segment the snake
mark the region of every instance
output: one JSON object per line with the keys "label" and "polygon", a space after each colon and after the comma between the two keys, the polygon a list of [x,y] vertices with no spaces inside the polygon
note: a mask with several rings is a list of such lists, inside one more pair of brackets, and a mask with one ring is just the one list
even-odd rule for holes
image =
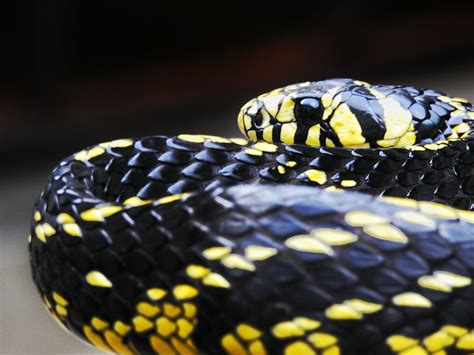
{"label": "snake", "polygon": [[32,276],[46,309],[63,328],[103,351],[125,354],[283,354],[287,355],[390,354],[409,355],[474,353],[474,156],[474,114],[470,102],[434,90],[398,85],[372,85],[358,80],[339,78],[288,85],[261,95],[244,104],[236,120],[246,139],[196,134],[119,139],[91,146],[68,157],[57,165],[34,206],[29,244]]}

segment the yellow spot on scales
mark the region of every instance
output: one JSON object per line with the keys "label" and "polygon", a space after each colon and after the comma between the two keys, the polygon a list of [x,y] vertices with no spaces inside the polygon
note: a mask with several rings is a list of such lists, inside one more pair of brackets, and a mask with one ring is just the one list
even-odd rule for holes
{"label": "yellow spot on scales", "polygon": [[434,151],[438,150],[447,146],[446,144],[432,143],[422,146],[426,149],[429,150]]}
{"label": "yellow spot on scales", "polygon": [[447,103],[449,103],[453,100],[451,98],[443,95],[441,95],[437,97],[440,101]]}
{"label": "yellow spot on scales", "polygon": [[408,241],[408,237],[400,230],[396,227],[388,224],[382,224],[380,225],[373,225],[365,226],[363,229],[365,233],[375,238],[382,240],[406,244]]}
{"label": "yellow spot on scales", "polygon": [[286,170],[284,166],[279,165],[277,168],[278,173],[281,174],[285,174],[286,172]]}
{"label": "yellow spot on scales", "polygon": [[56,305],[55,309],[58,314],[63,317],[67,316],[68,314],[68,312],[66,308],[60,305]]}
{"label": "yellow spot on scales", "polygon": [[307,235],[298,235],[288,238],[285,242],[285,244],[288,248],[293,249],[298,251],[314,253],[321,253],[329,255],[333,255],[334,253],[331,247],[323,243],[317,239]]}
{"label": "yellow spot on scales", "polygon": [[450,99],[453,101],[463,103],[469,103],[469,101],[467,99],[459,97],[454,97]]}
{"label": "yellow spot on scales", "polygon": [[212,135],[201,135],[205,140],[210,141],[215,143],[228,144],[233,142],[230,139],[223,137]]}
{"label": "yellow spot on scales", "polygon": [[447,326],[443,326],[441,329],[447,333],[455,337],[460,337],[468,333],[468,329],[467,328],[454,325],[445,325]]}
{"label": "yellow spot on scales", "polygon": [[395,205],[403,207],[416,208],[418,207],[418,202],[415,200],[406,198],[394,197],[386,196],[388,197],[383,196],[379,198],[384,202]]}
{"label": "yellow spot on scales", "polygon": [[90,271],[86,276],[86,280],[89,284],[93,286],[100,287],[108,288],[112,287],[112,283],[111,282],[105,275],[98,271]]}
{"label": "yellow spot on scales", "polygon": [[157,354],[172,354],[172,355],[176,354],[176,352],[166,341],[155,335],[153,335],[149,337],[151,347],[155,350]]}
{"label": "yellow spot on scales", "polygon": [[394,296],[392,299],[392,301],[395,305],[403,307],[431,308],[432,304],[431,301],[425,297],[419,294],[411,292],[407,292]]}
{"label": "yellow spot on scales", "polygon": [[250,260],[255,261],[261,261],[266,260],[271,257],[277,254],[278,253],[277,249],[269,247],[267,247],[256,245],[251,245],[245,248],[245,257]]}
{"label": "yellow spot on scales", "polygon": [[309,128],[308,132],[307,133],[306,145],[313,146],[320,146],[320,129],[321,129],[319,124],[316,124]]}
{"label": "yellow spot on scales", "polygon": [[214,260],[221,259],[229,254],[230,254],[231,250],[229,247],[210,247],[212,248],[205,249],[203,252],[203,256],[206,258],[210,260]]}
{"label": "yellow spot on scales", "polygon": [[386,341],[389,346],[392,350],[393,351],[398,353],[399,352],[412,347],[416,346],[419,342],[417,340],[406,336],[400,335],[393,335],[389,337],[388,337]]}
{"label": "yellow spot on scales", "polygon": [[435,333],[425,338],[424,337],[423,343],[425,347],[426,347],[428,351],[433,352],[440,351],[447,347],[450,347],[454,342],[454,338],[445,332],[443,331],[439,331]]}
{"label": "yellow spot on scales", "polygon": [[471,331],[471,332],[467,334],[462,336],[457,342],[455,347],[464,351],[474,351],[474,331]]}
{"label": "yellow spot on scales", "polygon": [[175,194],[164,197],[157,200],[157,203],[160,204],[164,204],[169,203],[180,200],[184,199],[190,195],[189,193],[184,193],[180,194]]}
{"label": "yellow spot on scales", "polygon": [[344,301],[342,304],[335,304],[329,307],[325,310],[325,314],[328,318],[336,320],[346,320],[353,319],[358,320],[362,319],[364,314],[369,314],[377,312],[382,309],[382,305],[358,299],[352,299]]}
{"label": "yellow spot on scales", "polygon": [[236,330],[238,335],[243,339],[247,341],[250,341],[260,337],[262,334],[259,330],[247,324],[243,323],[242,323],[237,326]]}
{"label": "yellow spot on scales", "polygon": [[357,182],[353,180],[342,180],[340,184],[342,185],[340,186],[347,187],[353,187],[357,185]]}
{"label": "yellow spot on scales", "polygon": [[100,143],[99,146],[105,148],[123,148],[131,146],[134,142],[130,139],[118,139],[113,141]]}
{"label": "yellow spot on scales", "polygon": [[130,326],[120,321],[116,321],[114,324],[114,329],[116,332],[122,336],[125,336],[130,332],[131,328]]}
{"label": "yellow spot on scales", "polygon": [[267,352],[262,342],[260,341],[254,341],[250,343],[249,347],[249,351],[251,355],[267,355]]}
{"label": "yellow spot on scales", "polygon": [[399,138],[406,134],[412,125],[412,116],[409,110],[402,107],[399,102],[394,99],[387,97],[388,98],[379,99],[378,102],[381,105],[384,112],[384,120],[386,131],[383,140]]}
{"label": "yellow spot on scales", "polygon": [[305,334],[305,332],[296,322],[292,321],[285,321],[287,322],[282,322],[277,324],[272,328],[272,332],[274,336],[280,339],[301,336]]}
{"label": "yellow spot on scales", "polygon": [[68,234],[75,237],[81,237],[82,235],[82,233],[80,227],[75,223],[67,223],[62,225],[63,230]]}
{"label": "yellow spot on scales", "polygon": [[74,223],[75,221],[73,217],[70,214],[66,213],[60,213],[56,218],[57,223],[61,224]]}
{"label": "yellow spot on scales", "polygon": [[39,211],[35,211],[33,217],[34,221],[37,222],[41,221],[42,217]]}
{"label": "yellow spot on scales", "polygon": [[330,120],[330,125],[336,134],[342,146],[348,146],[359,145],[365,143],[365,138],[362,134],[362,129],[357,118],[350,110],[349,106],[345,104],[341,104],[334,112]]}
{"label": "yellow spot on scales", "polygon": [[157,332],[164,337],[167,337],[173,333],[174,333],[177,327],[175,323],[170,321],[167,317],[161,317],[156,320],[156,324]]}
{"label": "yellow spot on scales", "polygon": [[190,134],[182,134],[177,137],[182,140],[193,143],[203,143],[206,141],[211,141],[217,143],[231,143],[231,140],[222,137],[210,135]]}
{"label": "yellow spot on scales", "polygon": [[292,123],[285,123],[281,125],[281,127],[280,138],[281,142],[288,144],[294,144],[294,140],[297,128],[297,124],[294,122],[290,122]]}
{"label": "yellow spot on scales", "polygon": [[[264,110],[270,115],[276,118],[278,111],[279,106],[282,101],[281,95],[269,95],[265,97],[264,104]],[[285,119],[286,115],[285,117],[282,117],[282,119]]]}
{"label": "yellow spot on scales", "polygon": [[187,275],[192,278],[198,279],[202,278],[207,275],[211,273],[211,272],[208,268],[198,265],[191,264],[193,265],[189,265],[186,269]]}
{"label": "yellow spot on scales", "polygon": [[358,240],[358,237],[353,233],[337,229],[325,228],[317,229],[311,232],[311,236],[320,240],[326,244],[333,246],[337,246],[349,244],[354,242]]}
{"label": "yellow spot on scales", "polygon": [[383,224],[389,221],[387,218],[376,214],[371,212],[359,210],[355,210],[347,213],[344,218],[346,223],[352,226],[360,227],[372,225]]}
{"label": "yellow spot on scales", "polygon": [[187,320],[183,318],[181,318],[177,320],[176,323],[178,327],[178,334],[181,338],[185,339],[186,338],[193,332],[194,328],[194,326]]}
{"label": "yellow spot on scales", "polygon": [[256,142],[252,147],[263,152],[271,153],[275,153],[276,152],[278,148],[277,145],[265,142]]}
{"label": "yellow spot on scales", "polygon": [[246,355],[248,354],[246,350],[240,342],[231,334],[226,334],[221,340],[221,344],[228,354],[235,355]]}
{"label": "yellow spot on scales", "polygon": [[126,199],[123,203],[123,204],[127,206],[131,206],[135,207],[136,206],[140,206],[152,203],[152,201],[150,200],[143,200],[140,198],[136,196]]}
{"label": "yellow spot on scales", "polygon": [[154,325],[151,321],[144,317],[140,315],[139,316],[135,316],[132,320],[133,325],[135,330],[137,333],[141,333],[149,330],[153,328],[155,326]]}
{"label": "yellow spot on scales", "polygon": [[97,221],[95,222],[100,222],[104,221],[104,219],[117,213],[123,210],[123,207],[119,206],[109,205],[105,206],[102,206],[93,208],[85,211],[80,214],[81,219],[92,222]]}
{"label": "yellow spot on scales", "polygon": [[241,138],[231,138],[231,141],[236,144],[242,146],[246,146],[248,143],[249,142],[245,139]]}
{"label": "yellow spot on scales", "polygon": [[107,342],[114,351],[119,354],[124,355],[130,355],[134,354],[134,353],[131,348],[130,348],[126,345],[123,343],[123,339],[112,331],[110,330],[106,330],[104,334],[104,336]]}
{"label": "yellow spot on scales", "polygon": [[282,101],[280,109],[276,115],[277,116],[273,115],[278,121],[282,123],[291,121],[294,117],[294,107],[295,103],[290,97],[286,96],[285,96]]}
{"label": "yellow spot on scales", "polygon": [[326,183],[327,179],[326,173],[323,171],[318,170],[314,169],[312,169],[305,171],[303,174],[303,176],[307,177],[310,181],[318,183],[320,185],[322,185]]}
{"label": "yellow spot on scales", "polygon": [[236,254],[230,254],[222,259],[222,264],[226,266],[226,267],[240,269],[250,271],[255,271],[255,266],[249,261],[240,255]]}
{"label": "yellow spot on scales", "polygon": [[105,149],[101,147],[97,146],[86,151],[82,151],[76,154],[75,157],[76,160],[85,161],[87,161],[99,156],[105,153]]}
{"label": "yellow spot on scales", "polygon": [[383,308],[382,305],[358,299],[349,299],[351,300],[344,301],[344,304],[356,310],[361,313],[365,314],[369,314],[374,313],[379,311]]}
{"label": "yellow spot on scales", "polygon": [[174,318],[181,314],[181,308],[175,305],[168,302],[165,302],[163,306],[165,315],[171,318]]}
{"label": "yellow spot on scales", "polygon": [[420,210],[424,213],[438,218],[447,219],[457,219],[457,215],[454,209],[443,205],[438,203],[422,201],[423,202],[419,202]]}
{"label": "yellow spot on scales", "polygon": [[48,223],[42,223],[44,224],[40,224],[35,227],[35,233],[38,238],[39,239],[43,242],[46,242],[46,237],[50,237],[54,235],[57,231]]}
{"label": "yellow spot on scales", "polygon": [[198,295],[198,290],[190,285],[182,284],[174,287],[173,292],[175,298],[179,300],[181,300],[193,298]]}
{"label": "yellow spot on scales", "polygon": [[320,322],[309,318],[303,317],[298,317],[293,320],[298,326],[307,331],[314,330],[320,327],[321,325],[321,323]]}
{"label": "yellow spot on scales", "polygon": [[147,291],[147,296],[151,299],[155,301],[160,300],[166,296],[167,295],[167,291],[160,288],[152,288],[148,290]]}
{"label": "yellow spot on scales", "polygon": [[35,234],[39,240],[43,241],[41,242],[46,242],[44,230],[43,231],[42,225],[37,225],[35,228]]}
{"label": "yellow spot on scales", "polygon": [[67,306],[69,303],[65,298],[58,293],[57,292],[53,292],[52,294],[54,301],[62,306]]}
{"label": "yellow spot on scales", "polygon": [[195,305],[191,303],[183,303],[184,313],[187,318],[191,318],[195,317],[196,313],[197,313],[197,309]]}
{"label": "yellow spot on scales", "polygon": [[93,317],[91,321],[92,326],[96,329],[96,330],[101,331],[106,328],[109,327],[109,323],[97,317]]}
{"label": "yellow spot on scales", "polygon": [[308,341],[314,346],[318,349],[328,348],[329,347],[336,344],[338,340],[335,336],[326,333],[322,333],[319,332],[311,334],[308,338]]}
{"label": "yellow spot on scales", "polygon": [[139,302],[136,308],[138,312],[143,315],[149,318],[151,318],[155,316],[161,312],[159,311],[161,311],[159,307],[155,305],[153,305],[147,302]]}
{"label": "yellow spot on scales", "polygon": [[326,349],[322,351],[322,355],[340,355],[341,353],[340,348],[336,346],[332,346],[332,347]]}
{"label": "yellow spot on scales", "polygon": [[186,270],[189,277],[197,279],[202,279],[203,284],[207,286],[226,288],[230,288],[230,283],[222,276],[216,273],[211,273],[211,270],[202,266],[198,265],[189,265]]}
{"label": "yellow spot on scales", "polygon": [[250,140],[255,141],[257,140],[257,136],[255,131],[254,130],[250,130],[247,132],[247,136]]}
{"label": "yellow spot on scales", "polygon": [[337,320],[359,320],[363,318],[363,316],[360,312],[353,308],[343,304],[336,304],[331,306],[325,310],[325,316],[330,319]]}
{"label": "yellow spot on scales", "polygon": [[337,86],[339,87],[330,88],[332,89],[327,90],[327,92],[323,94],[321,98],[321,102],[325,108],[327,108],[331,106],[333,101],[334,96],[335,96],[341,87]]}
{"label": "yellow spot on scales", "polygon": [[460,288],[469,286],[472,282],[471,278],[444,271],[437,271],[434,273],[434,277],[441,282],[442,282],[452,287],[456,288]]}
{"label": "yellow spot on scales", "polygon": [[89,341],[91,343],[100,349],[106,352],[111,352],[111,350],[108,345],[104,342],[100,335],[94,332],[94,330],[90,327],[86,325],[84,326],[83,327],[83,331],[85,336]]}
{"label": "yellow spot on scales", "polygon": [[397,218],[406,223],[426,226],[429,227],[434,227],[436,226],[436,222],[432,219],[428,217],[421,213],[414,211],[407,210],[405,211],[399,211],[395,213],[394,217]]}
{"label": "yellow spot on scales", "polygon": [[222,275],[215,273],[211,273],[203,278],[203,284],[207,286],[217,287],[224,288],[230,288],[230,284]]}
{"label": "yellow spot on scales", "polygon": [[263,156],[263,152],[259,150],[251,148],[247,148],[249,149],[245,149],[244,152],[245,153],[252,156]]}
{"label": "yellow spot on scales", "polygon": [[418,279],[418,284],[422,287],[442,292],[448,293],[452,291],[452,287],[448,285],[445,284],[433,276],[423,276]]}
{"label": "yellow spot on scales", "polygon": [[453,129],[456,133],[461,134],[465,133],[469,131],[470,131],[470,126],[464,122],[460,124],[455,126]]}
{"label": "yellow spot on scales", "polygon": [[285,349],[284,354],[287,355],[316,355],[316,353],[309,345],[302,341],[296,341],[286,346]]}

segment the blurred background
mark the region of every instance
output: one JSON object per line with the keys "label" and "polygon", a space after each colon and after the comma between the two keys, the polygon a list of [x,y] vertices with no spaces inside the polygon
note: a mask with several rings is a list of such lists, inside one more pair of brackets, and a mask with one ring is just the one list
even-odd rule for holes
{"label": "blurred background", "polygon": [[26,242],[31,207],[49,172],[59,159],[88,145],[113,138],[159,134],[198,133],[238,135],[235,119],[240,106],[247,100],[268,90],[298,81],[317,80],[329,77],[351,77],[375,83],[407,84],[435,88],[455,96],[474,98],[474,3],[467,1],[337,1],[313,2],[311,7],[295,2],[270,6],[227,3],[223,6],[205,6],[201,3],[186,4],[179,2],[164,4],[154,1],[105,1],[52,0],[25,2],[21,1],[0,5],[0,149],[2,161],[0,181],[0,353],[92,353],[90,348],[63,333],[42,308],[30,278]]}

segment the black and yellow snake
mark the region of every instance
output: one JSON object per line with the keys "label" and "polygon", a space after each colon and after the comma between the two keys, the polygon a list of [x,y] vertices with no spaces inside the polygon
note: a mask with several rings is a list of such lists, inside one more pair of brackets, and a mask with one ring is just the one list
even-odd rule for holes
{"label": "black and yellow snake", "polygon": [[33,277],[47,309],[61,325],[99,348],[119,353],[203,354],[365,354],[436,355],[474,352],[474,179],[474,154],[473,113],[466,99],[448,97],[438,91],[402,86],[375,85],[351,79],[333,79],[292,85],[269,92],[245,104],[238,117],[239,128],[250,140],[202,135],[156,136],[107,142],[83,150],[59,163],[35,207],[29,244]]}

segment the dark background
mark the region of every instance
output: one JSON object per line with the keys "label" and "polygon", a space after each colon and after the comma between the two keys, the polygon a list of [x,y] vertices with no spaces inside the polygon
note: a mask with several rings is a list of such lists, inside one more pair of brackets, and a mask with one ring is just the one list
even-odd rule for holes
{"label": "dark background", "polygon": [[453,95],[474,99],[474,1],[312,1],[311,6],[296,1],[266,4],[223,2],[221,6],[202,3],[106,0],[102,1],[76,0],[17,0],[0,4],[0,306],[0,354],[99,354],[73,336],[64,333],[44,309],[31,280],[28,258],[27,238],[33,202],[46,183],[50,171],[60,159],[88,145],[121,137],[161,134],[197,133],[237,135],[236,114],[246,100],[271,89],[295,82],[345,76],[376,83],[408,84],[439,89]]}
{"label": "dark background", "polygon": [[221,134],[237,134],[235,118],[239,108],[246,100],[273,88],[298,81],[315,80],[333,76],[347,76],[369,81],[385,82],[389,79],[398,83],[412,75],[454,68],[474,60],[473,4],[468,1],[326,1],[309,5],[298,2],[265,5],[226,3],[221,6],[198,3],[106,0],[102,1],[50,0],[21,3],[1,9],[0,104],[0,150],[6,163],[16,166],[40,160],[54,161],[87,145],[113,138],[157,134],[177,134],[181,132]]}

